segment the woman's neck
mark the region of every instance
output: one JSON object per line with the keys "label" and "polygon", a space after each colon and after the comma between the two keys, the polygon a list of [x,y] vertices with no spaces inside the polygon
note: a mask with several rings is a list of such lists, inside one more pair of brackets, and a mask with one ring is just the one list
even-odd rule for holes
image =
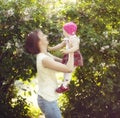
{"label": "woman's neck", "polygon": [[43,53],[47,54],[47,48],[45,47],[41,47],[40,51],[41,49],[41,53]]}

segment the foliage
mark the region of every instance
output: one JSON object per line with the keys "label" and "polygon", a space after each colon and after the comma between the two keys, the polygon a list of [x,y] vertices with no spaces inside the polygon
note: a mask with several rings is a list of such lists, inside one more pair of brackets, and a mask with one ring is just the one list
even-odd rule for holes
{"label": "foliage", "polygon": [[42,111],[41,113],[39,108],[32,105],[32,104],[30,105],[29,106],[29,113],[27,114],[29,114],[31,118],[40,118],[38,117],[43,116]]}
{"label": "foliage", "polygon": [[119,82],[120,76],[120,55],[119,57],[120,49],[120,42],[119,38],[120,34],[119,29],[120,24],[119,19],[119,15],[120,6],[118,5],[116,6],[117,2],[111,1],[113,0],[107,1],[102,0],[100,1],[88,1],[81,3],[74,7],[69,7],[65,10],[63,10],[62,15],[66,16],[64,20],[72,20],[78,24],[78,29],[79,27],[78,34],[80,35],[81,39],[81,51],[83,55],[84,59],[84,66],[82,67],[77,68],[76,72],[74,74],[73,80],[70,85],[71,91],[65,94],[68,100],[68,104],[65,103],[67,102],[63,102],[63,108],[62,106],[64,117],[75,118],[88,118],[86,117],[95,118],[119,118],[120,116],[120,80]]}
{"label": "foliage", "polygon": [[[0,100],[0,104],[2,105],[6,104],[4,108],[0,111],[0,114],[7,114],[3,117],[7,117],[13,114],[13,111],[15,116],[11,116],[12,118],[16,117],[19,118],[23,117],[23,113],[26,117],[26,113],[23,112],[27,110],[24,107],[28,104],[24,102],[26,101],[20,97],[10,95],[15,94],[13,89],[14,87],[14,82],[17,80],[22,79],[23,81],[27,80],[30,81],[30,78],[35,75],[36,71],[35,62],[35,57],[26,53],[25,52],[23,46],[24,48],[24,44],[25,38],[27,33],[31,31],[39,28],[44,32],[48,33],[49,31],[49,39],[53,38],[53,36],[57,40],[52,42],[57,42],[60,36],[58,32],[60,32],[59,31],[55,29],[55,23],[51,23],[51,19],[50,21],[47,17],[46,9],[47,10],[43,5],[43,3],[36,0],[25,1],[23,0],[17,0],[5,1],[1,0],[0,3],[0,54],[0,91],[1,95]],[[20,106],[21,110],[21,112],[17,106],[12,107],[12,103],[17,104],[17,103],[11,102],[14,97],[19,101],[19,98],[21,102],[19,102],[18,101],[18,106]],[[51,32],[55,32],[54,34]],[[51,39],[50,42],[52,43]]]}
{"label": "foliage", "polygon": [[9,118],[7,117],[12,118],[30,118],[29,114],[28,116],[29,110],[29,105],[27,104],[25,99],[20,96],[17,96],[16,94],[17,92],[15,88],[12,87],[7,91],[7,95],[6,93],[1,94],[0,97],[0,118]]}
{"label": "foliage", "polygon": [[[45,11],[43,7],[39,4],[38,4],[33,1],[23,1],[19,0],[15,1],[11,0],[13,1],[0,1],[0,51],[0,101],[0,112],[1,116],[0,117],[9,118],[7,117],[14,118],[27,118],[27,114],[29,110],[28,111],[26,100],[19,96],[19,97],[16,96],[17,90],[15,93],[14,90],[14,82],[17,80],[22,79],[23,81],[28,80],[31,76],[35,75],[36,70],[35,65],[35,63],[33,63],[34,57],[31,55],[26,54],[23,49],[24,42],[26,33],[34,29],[39,28],[38,26],[42,26],[41,25],[44,20],[45,23],[44,16],[41,14],[45,13]],[[16,101],[11,102],[13,101],[11,100],[16,99]],[[38,12],[34,12],[36,11],[36,8]],[[43,18],[40,20],[38,19]],[[11,105],[14,104],[14,106]],[[39,12],[39,17],[38,15]]]}
{"label": "foliage", "polygon": [[[71,90],[65,94],[60,99],[61,105],[61,109],[65,118],[88,118],[86,117],[95,118],[120,118],[120,80],[119,82],[120,74],[120,43],[119,39],[120,31],[119,26],[120,28],[120,6],[119,1],[115,0],[82,0],[75,4],[64,4],[59,1],[54,3],[57,7],[53,9],[49,9],[50,4],[43,4],[44,0],[40,2],[37,0],[31,0],[27,1],[23,0],[16,0],[6,1],[0,0],[0,94],[0,117],[7,118],[25,118],[29,117],[28,113],[30,113],[26,100],[16,95],[17,91],[14,87],[14,82],[17,80],[22,79],[23,81],[27,80],[31,81],[28,79],[35,75],[36,71],[35,62],[35,57],[32,55],[26,54],[23,49],[26,34],[31,31],[39,28],[48,35],[50,45],[55,45],[61,41],[62,33],[62,25],[66,22],[70,21],[74,21],[78,26],[78,30],[77,34],[81,39],[80,49],[83,55],[84,59],[84,67],[78,67],[74,73],[73,80],[70,85]],[[57,55],[62,56],[59,51],[54,53]],[[60,6],[58,10],[56,9]]]}

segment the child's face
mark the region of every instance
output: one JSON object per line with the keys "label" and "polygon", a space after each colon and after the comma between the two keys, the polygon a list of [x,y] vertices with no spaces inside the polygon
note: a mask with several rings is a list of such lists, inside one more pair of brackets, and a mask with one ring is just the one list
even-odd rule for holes
{"label": "child's face", "polygon": [[65,37],[69,36],[67,32],[63,29],[63,34]]}

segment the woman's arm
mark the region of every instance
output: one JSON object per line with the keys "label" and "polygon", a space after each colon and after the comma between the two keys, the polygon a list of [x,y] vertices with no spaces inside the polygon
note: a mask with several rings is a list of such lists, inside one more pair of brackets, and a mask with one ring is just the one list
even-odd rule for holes
{"label": "woman's arm", "polygon": [[63,41],[57,45],[53,47],[48,47],[49,52],[50,51],[54,51],[60,49],[65,46],[65,41]]}
{"label": "woman's arm", "polygon": [[58,71],[63,72],[69,73],[73,71],[74,67],[74,62],[73,53],[71,53],[70,55],[69,53],[69,58],[67,64],[66,65],[61,63],[57,62],[49,57],[45,57],[42,61],[44,67]]}
{"label": "woman's arm", "polygon": [[49,53],[47,54],[50,55],[55,61],[62,62],[62,59],[53,55]]}

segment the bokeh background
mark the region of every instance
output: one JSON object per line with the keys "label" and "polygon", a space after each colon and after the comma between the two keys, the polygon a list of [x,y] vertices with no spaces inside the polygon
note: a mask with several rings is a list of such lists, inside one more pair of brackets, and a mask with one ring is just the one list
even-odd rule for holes
{"label": "bokeh background", "polygon": [[[120,118],[120,1],[118,0],[0,0],[0,118],[36,118],[41,117],[42,114],[38,107],[36,102],[37,90],[35,77],[36,73],[35,56],[27,54],[24,50],[24,43],[27,33],[35,29],[41,29],[44,33],[48,35],[48,39],[51,47],[61,42],[62,37],[62,27],[64,23],[71,21],[75,22],[77,24],[78,28],[77,34],[81,39],[80,49],[84,59],[84,67],[78,67],[74,73],[72,80],[70,84],[70,91],[64,94],[60,95],[59,104],[62,112],[63,118]],[[57,56],[62,57],[61,51],[50,52]],[[57,75],[61,82],[63,78],[61,73]]]}

